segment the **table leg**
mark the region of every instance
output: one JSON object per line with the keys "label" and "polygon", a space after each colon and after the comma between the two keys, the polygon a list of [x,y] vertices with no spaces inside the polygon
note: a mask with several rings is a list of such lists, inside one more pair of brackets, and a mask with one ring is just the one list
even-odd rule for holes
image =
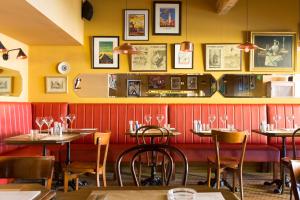
{"label": "table leg", "polygon": [[46,156],[47,153],[46,144],[43,144],[43,148],[42,153],[43,156]]}
{"label": "table leg", "polygon": [[65,163],[67,164],[65,165],[69,165],[71,161],[71,155],[70,142],[68,142],[67,145],[66,159]]}

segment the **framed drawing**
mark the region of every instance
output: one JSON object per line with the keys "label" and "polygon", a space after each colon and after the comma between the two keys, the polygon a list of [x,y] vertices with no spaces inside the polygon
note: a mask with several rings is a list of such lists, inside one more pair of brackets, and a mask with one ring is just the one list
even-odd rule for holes
{"label": "framed drawing", "polygon": [[180,44],[175,44],[174,47],[174,69],[193,69],[193,52],[186,52],[180,51]]}
{"label": "framed drawing", "polygon": [[160,75],[150,75],[152,76],[148,76],[148,89],[165,89],[166,87],[167,80],[166,76]]}
{"label": "framed drawing", "polygon": [[45,76],[46,88],[46,93],[67,93],[67,77],[65,76],[47,76],[46,78]]}
{"label": "framed drawing", "polygon": [[149,10],[125,10],[124,15],[124,40],[149,40]]}
{"label": "framed drawing", "polygon": [[180,90],[181,88],[181,77],[171,77],[171,90]]}
{"label": "framed drawing", "polygon": [[134,45],[133,45],[138,51],[142,52],[138,54],[132,54],[131,57],[131,71],[167,71],[167,44],[136,44]]}
{"label": "framed drawing", "polygon": [[127,96],[130,97],[137,97],[141,96],[141,80],[127,80]]}
{"label": "framed drawing", "polygon": [[153,34],[156,35],[181,35],[181,2],[179,1],[155,1],[153,5],[154,14],[153,17]]}
{"label": "framed drawing", "polygon": [[197,76],[187,76],[187,89],[190,90],[197,90],[198,88]]}
{"label": "framed drawing", "polygon": [[7,94],[12,93],[12,77],[10,76],[0,76],[0,94]]}
{"label": "framed drawing", "polygon": [[293,71],[296,64],[296,33],[292,32],[251,32],[251,42],[259,47],[255,50],[250,52],[250,71]]}
{"label": "framed drawing", "polygon": [[118,46],[119,46],[119,37],[117,36],[93,36],[93,40],[92,63],[94,69],[108,69],[106,68],[114,69],[118,69],[119,67],[119,55],[117,54],[113,54],[113,49]]}
{"label": "framed drawing", "polygon": [[239,48],[238,49],[238,44],[206,44],[205,47],[205,70],[208,71],[226,71],[237,70],[241,70],[241,62],[242,64],[241,56],[241,52]]}

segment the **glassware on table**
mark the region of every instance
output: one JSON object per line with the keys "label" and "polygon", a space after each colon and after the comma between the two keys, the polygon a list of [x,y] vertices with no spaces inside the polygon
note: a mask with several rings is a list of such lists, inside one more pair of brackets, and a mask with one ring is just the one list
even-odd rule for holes
{"label": "glassware on table", "polygon": [[35,121],[37,125],[39,128],[39,133],[41,133],[41,130],[44,123],[44,118],[42,117],[36,117]]}
{"label": "glassware on table", "polygon": [[170,189],[167,194],[167,199],[170,200],[192,200],[196,199],[195,196],[196,193],[198,192],[193,189],[189,188],[173,188],[175,189]]}
{"label": "glassware on table", "polygon": [[48,133],[49,135],[50,128],[53,122],[53,118],[50,116],[46,117],[44,117],[43,120],[46,125],[47,125],[48,129]]}
{"label": "glassware on table", "polygon": [[162,114],[158,114],[157,113],[156,118],[158,122],[158,124],[161,128],[161,124],[164,119],[164,115]]}
{"label": "glassware on table", "polygon": [[151,114],[146,114],[144,117],[145,120],[147,125],[151,125],[150,124],[152,118]]}
{"label": "glassware on table", "polygon": [[212,125],[216,118],[217,117],[213,114],[210,114],[208,117],[208,119],[210,123],[210,128],[212,128]]}
{"label": "glassware on table", "polygon": [[221,116],[220,119],[221,120],[223,124],[223,128],[226,129],[226,121],[228,120],[228,116],[225,114]]}
{"label": "glassware on table", "polygon": [[281,116],[277,114],[274,116],[273,115],[273,120],[275,123],[275,128],[277,131],[278,127],[278,123],[281,119]]}
{"label": "glassware on table", "polygon": [[74,114],[70,114],[66,116],[68,117],[67,118],[70,122],[70,128],[72,131],[72,126],[73,122],[76,118],[76,115]]}
{"label": "glassware on table", "polygon": [[62,126],[63,130],[66,130],[68,127],[68,122],[67,124],[68,120],[68,117],[64,115],[60,115],[60,119],[62,122]]}
{"label": "glassware on table", "polygon": [[292,130],[294,128],[293,125],[294,117],[295,119],[294,115],[290,114],[292,115],[288,115],[286,118],[288,122],[288,127],[286,127]]}

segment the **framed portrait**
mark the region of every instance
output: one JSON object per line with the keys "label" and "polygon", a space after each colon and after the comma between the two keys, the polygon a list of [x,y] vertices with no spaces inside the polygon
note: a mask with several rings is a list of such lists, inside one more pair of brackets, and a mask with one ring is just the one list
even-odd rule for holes
{"label": "framed portrait", "polygon": [[127,96],[130,97],[137,97],[141,96],[141,80],[127,80]]}
{"label": "framed portrait", "polygon": [[171,77],[171,90],[180,90],[181,88],[181,77]]}
{"label": "framed portrait", "polygon": [[119,37],[117,36],[93,36],[93,45],[92,60],[92,64],[94,69],[118,69],[119,67],[119,55],[117,54],[113,54],[113,49],[118,46],[119,46]]}
{"label": "framed portrait", "polygon": [[242,62],[241,55],[242,55],[240,50],[238,47],[239,44],[205,44],[205,70],[208,71],[226,71],[241,70],[241,66]]}
{"label": "framed portrait", "polygon": [[10,76],[0,76],[0,94],[8,94],[12,93],[12,77]]}
{"label": "framed portrait", "polygon": [[193,69],[193,51],[191,52],[186,52],[180,51],[180,44],[174,44],[174,69]]}
{"label": "framed portrait", "polygon": [[251,32],[251,42],[258,46],[255,50],[250,52],[250,71],[293,71],[296,64],[296,32]]}
{"label": "framed portrait", "polygon": [[156,35],[181,35],[181,2],[179,1],[154,1],[153,4],[154,15],[153,16],[153,34]]}
{"label": "framed portrait", "polygon": [[148,89],[165,89],[167,84],[166,76],[154,75],[150,75],[152,76],[148,76]]}
{"label": "framed portrait", "polygon": [[198,88],[197,76],[187,76],[187,89],[190,90],[197,90]]}
{"label": "framed portrait", "polygon": [[67,77],[65,76],[47,76],[46,78],[45,76],[46,89],[46,93],[67,93]]}
{"label": "framed portrait", "polygon": [[135,44],[133,45],[138,51],[142,52],[138,54],[132,54],[131,57],[131,71],[167,71],[167,44]]}
{"label": "framed portrait", "polygon": [[128,10],[128,9],[124,11],[124,40],[149,40],[149,10]]}

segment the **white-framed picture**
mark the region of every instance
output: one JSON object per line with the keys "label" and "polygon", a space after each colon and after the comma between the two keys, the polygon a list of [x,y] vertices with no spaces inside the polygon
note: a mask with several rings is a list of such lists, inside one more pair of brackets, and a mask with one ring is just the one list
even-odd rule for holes
{"label": "white-framed picture", "polygon": [[127,96],[130,97],[137,97],[141,96],[141,80],[127,80]]}
{"label": "white-framed picture", "polygon": [[174,69],[193,69],[193,52],[186,52],[180,51],[180,44],[174,44]]}
{"label": "white-framed picture", "polygon": [[124,13],[124,40],[149,40],[149,10],[127,9]]}
{"label": "white-framed picture", "polygon": [[171,77],[171,90],[180,90],[181,88],[181,77]]}
{"label": "white-framed picture", "polygon": [[0,76],[0,94],[7,94],[12,93],[12,77],[10,76]]}
{"label": "white-framed picture", "polygon": [[67,93],[68,89],[67,84],[67,77],[65,76],[47,76],[46,78],[45,76],[46,88],[46,93]]}
{"label": "white-framed picture", "polygon": [[187,76],[187,89],[192,90],[196,90],[198,89],[198,85],[197,76]]}

